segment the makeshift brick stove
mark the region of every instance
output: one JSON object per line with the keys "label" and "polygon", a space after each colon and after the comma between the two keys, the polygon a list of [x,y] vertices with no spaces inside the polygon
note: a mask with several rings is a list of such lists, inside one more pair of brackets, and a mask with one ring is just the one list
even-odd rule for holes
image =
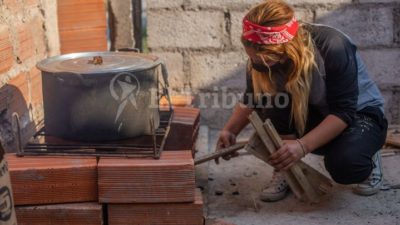
{"label": "makeshift brick stove", "polygon": [[[25,157],[19,157],[15,154],[7,154],[17,214],[18,224],[59,224],[71,222],[75,224],[102,224],[107,220],[108,224],[131,224],[135,225],[158,224],[173,224],[198,225],[203,224],[203,217],[201,193],[195,190],[194,147],[199,127],[199,110],[191,107],[174,107],[174,113],[170,120],[170,129],[165,138],[163,150],[160,155],[159,159],[155,159],[152,151],[145,155],[133,154],[128,158],[125,149],[122,154],[114,152],[111,157],[101,148],[101,155],[93,151],[85,155],[86,148],[82,151],[77,151],[64,143],[56,148],[46,149],[46,155],[37,154],[35,147],[34,151],[24,151]],[[61,151],[63,145],[68,146],[66,151]],[[67,151],[72,151],[73,155],[68,155]],[[26,155],[32,153],[36,156]],[[43,144],[49,146],[49,142]],[[57,154],[52,156],[47,154]]]}

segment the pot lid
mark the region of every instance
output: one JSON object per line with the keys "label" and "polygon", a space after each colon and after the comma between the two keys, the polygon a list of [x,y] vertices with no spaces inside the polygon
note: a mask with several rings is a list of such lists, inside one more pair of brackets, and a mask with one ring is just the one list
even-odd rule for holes
{"label": "pot lid", "polygon": [[42,71],[53,73],[64,72],[68,72],[82,74],[87,74],[110,73],[128,71],[136,71],[149,69],[155,67],[160,63],[157,57],[133,52],[85,52],[81,53],[74,53],[51,57],[40,61],[36,66]]}

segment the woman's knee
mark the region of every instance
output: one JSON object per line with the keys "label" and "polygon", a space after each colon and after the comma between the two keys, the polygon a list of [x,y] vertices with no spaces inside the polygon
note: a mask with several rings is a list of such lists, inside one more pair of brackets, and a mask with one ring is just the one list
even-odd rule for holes
{"label": "woman's knee", "polygon": [[351,157],[344,157],[339,156],[335,157],[325,157],[325,166],[334,181],[340,184],[354,184],[359,183],[367,179],[370,174],[372,170],[372,162],[369,160]]}

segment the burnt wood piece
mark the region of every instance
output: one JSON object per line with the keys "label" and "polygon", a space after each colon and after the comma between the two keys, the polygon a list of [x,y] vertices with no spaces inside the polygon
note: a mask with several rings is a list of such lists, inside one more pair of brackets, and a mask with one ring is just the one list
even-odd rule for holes
{"label": "burnt wood piece", "polygon": [[195,198],[194,190],[195,190],[194,163],[190,149],[183,151],[164,151],[158,160],[153,159],[135,158],[100,158],[98,166],[98,175],[99,201],[102,203],[156,203],[193,202]]}
{"label": "burnt wood piece", "polygon": [[167,224],[180,225],[204,225],[203,210],[203,205],[202,196],[199,190],[196,190],[196,195],[194,203],[166,203],[144,204],[108,204],[108,224],[111,225],[163,225]]}
{"label": "burnt wood piece", "polygon": [[71,204],[57,204],[53,205],[31,206],[22,206],[16,207],[16,211],[18,223],[18,225],[39,225],[50,224],[59,225],[63,224],[86,225],[103,225],[103,209],[101,204],[95,203],[73,203]]}
{"label": "burnt wood piece", "polygon": [[14,154],[6,154],[5,158],[8,162],[15,205],[31,205],[50,204],[78,202],[97,201],[97,162],[95,157],[47,157],[43,156],[33,157],[18,157]]}

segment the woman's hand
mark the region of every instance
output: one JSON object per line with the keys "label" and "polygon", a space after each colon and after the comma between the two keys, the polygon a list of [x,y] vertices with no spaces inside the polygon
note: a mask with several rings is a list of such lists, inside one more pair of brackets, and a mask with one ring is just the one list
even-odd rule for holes
{"label": "woman's hand", "polygon": [[[226,148],[232,145],[236,144],[236,136],[235,134],[231,132],[226,130],[222,130],[219,135],[219,138],[217,142],[217,146],[216,151],[220,150],[218,149]],[[222,156],[223,159],[228,160],[233,157],[237,157],[239,154],[236,152]],[[218,165],[219,163],[219,158],[218,158],[214,160]]]}
{"label": "woman's hand", "polygon": [[303,157],[304,157],[305,153],[305,152],[302,146],[299,141],[295,140],[284,140],[283,142],[283,146],[270,156],[269,160],[269,164],[278,170],[282,170],[286,171],[293,165]]}

